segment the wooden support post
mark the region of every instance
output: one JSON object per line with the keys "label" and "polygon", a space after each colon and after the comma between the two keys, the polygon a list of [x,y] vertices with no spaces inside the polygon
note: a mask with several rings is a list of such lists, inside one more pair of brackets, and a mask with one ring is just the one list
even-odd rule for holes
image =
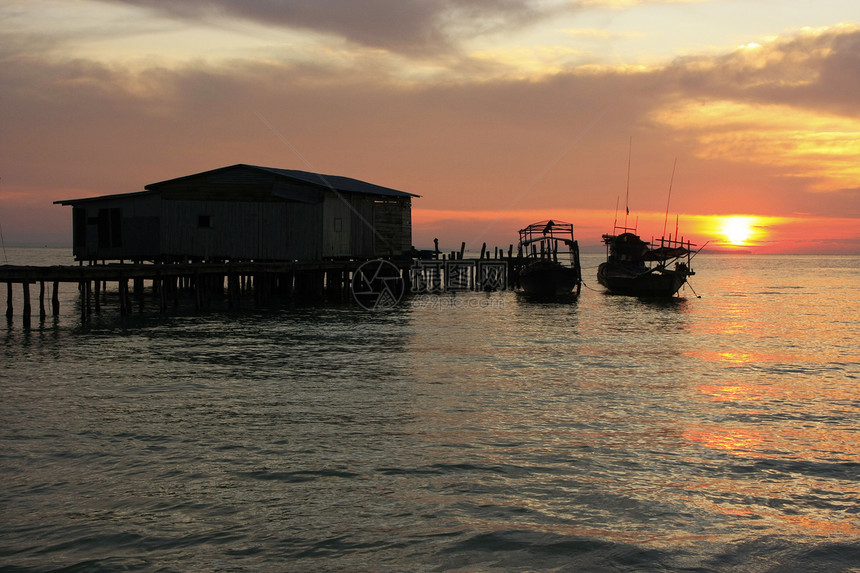
{"label": "wooden support post", "polygon": [[235,306],[237,309],[240,305],[240,298],[241,294],[240,289],[240,277],[236,274],[228,274],[228,301],[231,308]]}
{"label": "wooden support post", "polygon": [[118,281],[118,287],[120,303],[120,312],[121,316],[125,316],[129,314],[129,302],[128,283],[128,279],[123,278]]}
{"label": "wooden support post", "polygon": [[297,271],[295,277],[295,292],[298,297],[304,297],[307,293],[307,271]]}
{"label": "wooden support post", "polygon": [[[253,279],[253,298],[255,306],[259,306],[260,302],[260,295],[259,282],[256,276]],[[250,289],[250,287],[252,280],[251,276],[245,276],[245,289]]]}
{"label": "wooden support post", "polygon": [[338,270],[330,269],[324,272],[325,292],[327,297],[329,297],[334,300],[338,299],[341,291],[340,286],[342,281],[341,276],[341,272]]}
{"label": "wooden support post", "polygon": [[459,259],[463,259],[466,246],[466,243],[464,242],[461,243],[461,248],[459,254]]}
{"label": "wooden support post", "polygon": [[11,319],[13,316],[13,288],[11,282],[7,282],[7,302],[6,315],[7,319]]}
{"label": "wooden support post", "polygon": [[101,285],[102,281],[96,280],[94,283],[95,293],[94,291],[95,310],[98,315],[101,310],[100,305]]}
{"label": "wooden support post", "polygon": [[194,274],[193,280],[193,284],[195,304],[195,309],[200,310],[202,306],[202,286],[199,274]]}
{"label": "wooden support post", "polygon": [[90,303],[89,300],[89,294],[90,290],[89,281],[81,281],[79,284],[81,314],[81,319],[85,321],[88,317],[88,312]]}
{"label": "wooden support post", "polygon": [[288,272],[286,273],[280,273],[278,276],[278,292],[279,296],[287,298],[291,296],[292,292],[292,275]]}
{"label": "wooden support post", "polygon": [[289,271],[282,276],[281,280],[282,294],[289,298],[293,297],[295,293],[294,286],[294,276],[295,276],[293,271]]}
{"label": "wooden support post", "polygon": [[59,281],[54,281],[53,285],[52,298],[52,313],[56,318],[59,314],[60,309],[59,300]]}
{"label": "wooden support post", "polygon": [[211,303],[213,292],[215,289],[214,276],[210,275],[205,275],[202,277],[205,287],[203,293],[204,294],[203,303],[203,308],[207,309],[211,307]]}
{"label": "wooden support post", "polygon": [[39,297],[40,315],[40,319],[44,320],[47,314],[45,308],[45,282],[40,280],[40,293]]}
{"label": "wooden support post", "polygon": [[134,278],[133,281],[133,286],[135,298],[138,304],[138,308],[141,313],[144,309],[143,282],[143,278]]}
{"label": "wooden support post", "polygon": [[161,313],[165,313],[167,308],[167,303],[166,299],[167,295],[167,278],[159,278],[155,280],[159,283],[158,294],[159,292],[159,307]]}
{"label": "wooden support post", "polygon": [[25,326],[29,326],[29,324],[31,313],[30,286],[29,282],[26,281],[22,283],[23,295],[23,317]]}

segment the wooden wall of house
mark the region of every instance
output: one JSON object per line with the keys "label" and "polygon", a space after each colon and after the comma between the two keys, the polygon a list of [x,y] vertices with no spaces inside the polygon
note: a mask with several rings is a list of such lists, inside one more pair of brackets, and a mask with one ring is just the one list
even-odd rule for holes
{"label": "wooden wall of house", "polygon": [[411,210],[411,198],[400,199],[401,205],[401,242],[400,244],[402,252],[411,254],[413,246]]}
{"label": "wooden wall of house", "polygon": [[411,201],[407,198],[394,198],[383,200],[377,198],[373,206],[373,221],[374,227],[378,233],[374,239],[375,256],[400,255],[411,251]]}
{"label": "wooden wall of house", "polygon": [[73,254],[77,260],[100,260],[145,259],[155,256],[160,252],[159,216],[161,199],[155,193],[146,195],[123,197],[109,197],[100,200],[84,201],[73,206]]}
{"label": "wooden wall of house", "polygon": [[368,258],[402,254],[411,250],[411,203],[408,199],[394,198],[382,201],[379,196],[328,192],[323,203],[322,233],[323,241],[323,257],[330,258],[346,257],[357,258]]}
{"label": "wooden wall of house", "polygon": [[285,260],[318,261],[323,257],[323,235],[320,223],[323,216],[323,203],[310,204],[298,202],[284,202],[285,207],[286,249]]}
{"label": "wooden wall of house", "polygon": [[288,260],[318,260],[321,256],[321,239],[317,222],[321,215],[321,205],[306,204],[281,201],[273,202],[165,200],[163,204],[162,221],[162,243],[164,253],[168,255],[201,257],[207,259]]}
{"label": "wooden wall of house", "polygon": [[356,257],[361,258],[372,258],[376,256],[375,249],[375,235],[373,225],[373,215],[374,197],[365,195],[360,195],[356,194],[351,197],[351,204],[353,208],[351,214],[351,244]]}
{"label": "wooden wall of house", "polygon": [[239,167],[147,185],[147,192],[133,195],[119,195],[73,203],[74,253],[79,260],[153,260],[164,257],[197,257],[206,259],[293,260],[311,261],[326,258],[369,258],[407,253],[411,247],[411,202],[409,198],[389,197],[353,192],[337,192],[319,185],[290,180],[264,171]]}
{"label": "wooden wall of house", "polygon": [[348,198],[343,194],[338,194],[328,191],[323,202],[323,214],[320,226],[322,234],[323,244],[322,254],[324,258],[339,258],[352,256],[352,231],[353,219],[352,206]]}

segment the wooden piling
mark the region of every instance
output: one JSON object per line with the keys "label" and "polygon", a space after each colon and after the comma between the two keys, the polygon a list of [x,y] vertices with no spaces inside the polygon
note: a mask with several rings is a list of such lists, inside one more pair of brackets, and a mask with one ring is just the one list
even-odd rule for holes
{"label": "wooden piling", "polygon": [[59,281],[54,281],[53,285],[52,296],[52,313],[56,318],[59,314],[60,309],[59,300]]}
{"label": "wooden piling", "polygon": [[90,282],[86,280],[82,280],[79,284],[81,314],[81,319],[85,321],[89,315],[90,299],[89,301],[90,289]]}
{"label": "wooden piling", "polygon": [[23,313],[25,320],[29,319],[31,312],[30,285],[30,283],[26,281],[22,282],[23,298]]}
{"label": "wooden piling", "polygon": [[123,317],[129,314],[129,297],[128,278],[122,278],[118,281],[118,285],[120,304],[120,313]]}
{"label": "wooden piling", "polygon": [[167,282],[167,278],[162,277],[158,279],[159,285],[158,291],[159,297],[159,309],[161,313],[165,313],[167,309]]}
{"label": "wooden piling", "polygon": [[193,278],[193,289],[195,304],[195,309],[199,311],[202,307],[202,287],[199,275],[196,272]]}
{"label": "wooden piling", "polygon": [[228,307],[231,308],[238,307],[238,295],[239,281],[238,276],[234,273],[229,273],[227,276],[227,293]]}
{"label": "wooden piling", "polygon": [[47,315],[45,308],[45,282],[40,280],[39,308],[40,306],[40,319],[44,320]]}
{"label": "wooden piling", "polygon": [[143,313],[144,307],[143,282],[143,278],[134,278],[133,281],[133,287],[135,300],[137,301],[139,311]]}
{"label": "wooden piling", "polygon": [[13,316],[13,288],[11,282],[7,282],[7,302],[6,315],[7,319],[11,319]]}
{"label": "wooden piling", "polygon": [[[130,314],[136,306],[144,312],[144,302],[148,295],[143,288],[152,280],[153,306],[165,311],[173,289],[175,303],[179,305],[180,285],[188,284],[200,310],[210,306],[213,296],[224,295],[224,302],[236,308],[239,304],[243,287],[247,286],[259,303],[267,303],[273,295],[288,298],[299,295],[307,298],[337,300],[349,296],[352,274],[362,261],[332,261],[294,262],[260,263],[248,262],[199,264],[190,263],[119,264],[115,265],[97,264],[42,268],[6,266],[0,267],[0,283],[7,283],[7,316],[12,317],[15,303],[13,294],[14,284],[39,282],[39,316],[46,316],[47,295],[45,283],[49,281],[53,284],[51,303],[54,316],[59,317],[60,282],[77,283],[80,295],[80,314],[82,321],[91,318],[94,293],[96,312],[100,312],[103,300],[107,300],[107,284],[116,281],[119,299],[119,313],[124,316]],[[26,315],[31,316],[29,289],[25,295]],[[400,269],[408,268],[408,261],[400,261]],[[456,251],[451,252],[451,261],[459,258]]]}
{"label": "wooden piling", "polygon": [[96,280],[94,283],[94,293],[95,311],[98,315],[101,312],[100,301],[102,281]]}

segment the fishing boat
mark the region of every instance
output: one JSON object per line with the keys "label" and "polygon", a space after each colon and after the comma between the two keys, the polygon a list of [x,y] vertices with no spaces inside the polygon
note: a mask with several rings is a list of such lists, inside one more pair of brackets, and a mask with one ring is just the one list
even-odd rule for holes
{"label": "fishing boat", "polygon": [[636,230],[624,227],[615,227],[613,234],[602,235],[607,255],[606,262],[601,263],[598,268],[597,279],[610,293],[642,297],[673,297],[687,281],[688,277],[695,274],[691,267],[692,249],[694,244],[671,238],[661,238],[658,247],[656,241],[650,242],[644,241],[636,234]]}
{"label": "fishing boat", "polygon": [[578,244],[573,235],[573,224],[564,222],[549,220],[531,224],[519,231],[519,238],[517,272],[519,286],[526,295],[543,298],[568,297],[579,295],[582,283]]}

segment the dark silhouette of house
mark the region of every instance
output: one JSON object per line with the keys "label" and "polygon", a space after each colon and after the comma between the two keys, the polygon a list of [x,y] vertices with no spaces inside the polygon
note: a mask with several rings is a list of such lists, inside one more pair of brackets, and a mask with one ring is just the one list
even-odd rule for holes
{"label": "dark silhouette of house", "polygon": [[239,164],[146,185],[144,191],[54,202],[73,207],[73,251],[77,260],[179,261],[183,260],[314,261],[345,258],[353,259],[405,256],[411,251],[411,199],[416,195],[345,177],[325,175],[301,171]]}

